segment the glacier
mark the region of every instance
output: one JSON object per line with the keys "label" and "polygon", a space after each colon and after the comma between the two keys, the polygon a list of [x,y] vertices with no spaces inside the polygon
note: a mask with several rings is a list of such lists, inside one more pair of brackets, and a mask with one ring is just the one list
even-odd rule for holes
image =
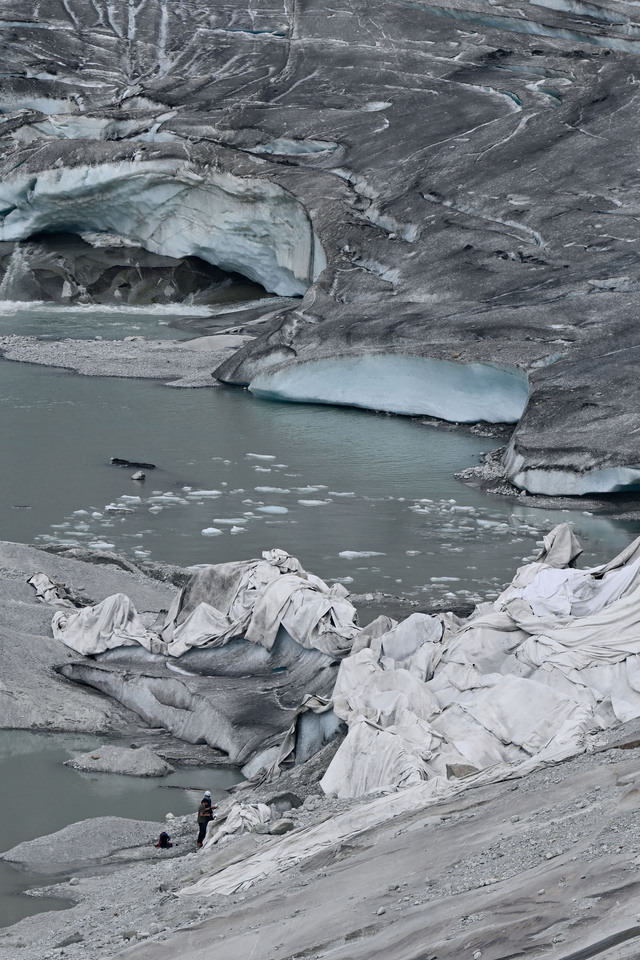
{"label": "glacier", "polygon": [[288,192],[272,182],[202,168],[192,164],[167,159],[138,161],[134,160],[91,166],[61,167],[4,179],[0,183],[0,241],[20,241],[40,232],[111,233],[138,243],[153,253],[178,258],[194,255],[229,272],[235,271],[263,285],[268,291],[285,296],[302,296],[324,266],[325,258],[304,207]]}
{"label": "glacier", "polygon": [[493,423],[518,422],[528,400],[528,382],[526,374],[518,369],[494,364],[463,364],[430,358],[396,355],[347,357],[309,361],[280,367],[262,372],[251,381],[248,389],[255,395],[266,399],[346,405],[411,416],[426,415],[453,422],[472,423],[481,420]]}

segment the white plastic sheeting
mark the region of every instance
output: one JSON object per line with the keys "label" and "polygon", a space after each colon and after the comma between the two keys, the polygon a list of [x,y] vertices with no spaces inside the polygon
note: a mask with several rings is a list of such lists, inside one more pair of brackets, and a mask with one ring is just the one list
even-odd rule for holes
{"label": "white plastic sheeting", "polygon": [[356,610],[347,598],[349,594],[341,584],[328,585],[302,568],[298,560],[281,550],[274,549],[263,553],[263,559],[223,564],[207,567],[195,574],[185,589],[178,594],[160,631],[156,632],[146,626],[125,594],[118,594],[77,613],[55,613],[52,624],[55,637],[82,655],[97,654],[116,647],[139,643],[151,652],[178,658],[189,649],[222,646],[232,639],[240,637],[271,650],[281,625],[302,648],[319,650],[335,658],[344,657],[360,631],[356,623]]}
{"label": "white plastic sheeting", "polygon": [[492,605],[482,604],[463,624],[450,616],[428,617],[418,614],[362,647],[341,663],[334,693],[334,712],[349,724],[349,732],[321,782],[326,794],[345,798],[414,784],[420,780],[466,775],[498,764],[537,765],[562,759],[582,749],[585,735],[640,716],[640,538],[607,565],[580,571],[571,567],[581,549],[567,524],[550,533],[538,561],[519,569],[512,583]]}
{"label": "white plastic sheeting", "polygon": [[225,836],[236,835],[252,831],[257,824],[268,822],[271,816],[271,810],[269,806],[263,803],[252,804],[246,803],[240,803],[232,806],[224,823],[214,830],[213,822],[208,828],[204,846],[205,850],[216,844]]}

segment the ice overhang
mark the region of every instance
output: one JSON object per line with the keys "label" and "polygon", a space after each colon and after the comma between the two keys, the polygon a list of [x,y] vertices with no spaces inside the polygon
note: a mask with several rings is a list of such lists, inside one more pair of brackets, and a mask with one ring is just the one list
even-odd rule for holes
{"label": "ice overhang", "polygon": [[194,165],[167,160],[137,161],[131,160],[73,168],[62,167],[16,177],[0,183],[0,241],[22,241],[35,233],[61,231],[74,233],[107,232],[135,241],[151,252],[176,258],[194,255],[225,270],[236,271],[263,285],[269,291],[283,296],[302,295],[326,265],[324,254],[305,208],[293,195],[271,181],[198,168]]}
{"label": "ice overhang", "polygon": [[549,496],[580,496],[640,491],[640,464],[636,463],[619,466],[605,466],[584,471],[548,467],[528,467],[523,456],[515,452],[510,444],[504,458],[504,463],[509,480],[516,486],[533,494]]}
{"label": "ice overhang", "polygon": [[284,401],[310,402],[352,406],[412,416],[427,415],[453,422],[468,423],[481,421],[516,423],[523,413],[529,393],[527,374],[517,368],[487,363],[460,363],[431,358],[387,354],[352,357],[327,358],[304,361],[261,372],[250,383],[249,390],[259,397]]}

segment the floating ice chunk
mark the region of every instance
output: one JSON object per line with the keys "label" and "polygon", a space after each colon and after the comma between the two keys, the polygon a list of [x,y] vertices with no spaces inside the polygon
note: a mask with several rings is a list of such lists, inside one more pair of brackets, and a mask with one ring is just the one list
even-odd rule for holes
{"label": "floating ice chunk", "polygon": [[245,523],[247,522],[245,517],[224,519],[226,518],[215,518],[214,516],[213,522],[219,524],[228,525],[233,525]]}
{"label": "floating ice chunk", "polygon": [[272,472],[271,468],[267,468],[259,466],[254,466],[253,469],[257,472],[261,472],[265,473],[268,472]]}
{"label": "floating ice chunk", "polygon": [[285,514],[289,512],[288,508],[283,506],[271,505],[265,505],[257,508],[259,512],[271,514]]}
{"label": "floating ice chunk", "polygon": [[191,490],[187,495],[189,499],[196,498],[214,498],[222,495],[222,491],[218,490],[205,490],[202,489],[198,490]]}
{"label": "floating ice chunk", "polygon": [[119,501],[124,501],[128,503],[141,503],[142,501],[141,496],[129,495],[124,494],[119,497]]}
{"label": "floating ice chunk", "polygon": [[298,499],[300,500],[296,501],[301,505],[314,507],[316,506],[325,505],[332,502],[330,499],[324,500]]}
{"label": "floating ice chunk", "polygon": [[333,491],[329,490],[328,492],[330,496],[339,497],[351,497],[355,496],[355,492],[341,492]]}
{"label": "floating ice chunk", "polygon": [[149,507],[149,508],[148,512],[156,514],[162,511],[164,507],[157,505],[156,505]]}
{"label": "floating ice chunk", "polygon": [[318,485],[313,486],[309,486],[299,487],[294,488],[297,493],[305,494],[317,492],[325,487]]}
{"label": "floating ice chunk", "polygon": [[234,535],[236,534],[245,533],[246,529],[243,527],[237,526],[233,526],[230,531],[230,534]]}
{"label": "floating ice chunk", "polygon": [[86,516],[88,515],[88,511],[82,509],[78,509],[80,510],[73,511],[73,515],[76,516]]}
{"label": "floating ice chunk", "polygon": [[246,456],[248,458],[268,461],[276,459],[275,455],[271,455],[251,453],[247,453]]}
{"label": "floating ice chunk", "polygon": [[381,355],[304,361],[261,373],[251,382],[249,389],[257,396],[278,400],[346,405],[407,415],[428,415],[455,422],[518,422],[528,399],[528,380],[526,374],[514,367],[488,363],[459,363],[431,358],[390,355]]}
{"label": "floating ice chunk", "polygon": [[111,550],[115,548],[115,544],[104,540],[97,540],[95,541],[90,541],[88,545],[91,549],[107,550]]}
{"label": "floating ice chunk", "polygon": [[436,576],[430,577],[430,581],[435,583],[440,582],[444,583],[447,582],[460,582],[460,577]]}
{"label": "floating ice chunk", "polygon": [[268,486],[259,486],[254,488],[256,492],[265,493],[277,493],[288,494],[292,491],[289,490],[291,489]]}
{"label": "floating ice chunk", "polygon": [[339,552],[338,556],[347,559],[354,559],[378,556],[383,556],[387,555],[378,551],[352,551],[346,550]]}
{"label": "floating ice chunk", "polygon": [[220,529],[215,527],[208,527],[201,530],[202,536],[215,536],[220,535],[224,532]]}
{"label": "floating ice chunk", "polygon": [[91,513],[91,517],[95,519],[100,519],[104,515],[100,512],[98,511],[94,511]]}
{"label": "floating ice chunk", "polygon": [[416,556],[421,554],[421,551],[415,550],[407,550],[405,552],[407,556]]}

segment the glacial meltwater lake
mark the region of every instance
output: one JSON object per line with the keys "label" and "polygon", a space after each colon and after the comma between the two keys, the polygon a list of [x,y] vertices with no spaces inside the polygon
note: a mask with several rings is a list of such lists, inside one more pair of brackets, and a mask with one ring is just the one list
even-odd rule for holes
{"label": "glacial meltwater lake", "polygon": [[[462,601],[492,599],[510,579],[518,566],[535,555],[543,535],[559,522],[570,520],[585,549],[581,564],[605,562],[638,535],[638,525],[592,516],[581,510],[543,510],[484,494],[452,479],[454,472],[473,464],[496,443],[464,429],[426,427],[419,420],[352,409],[268,402],[233,387],[177,389],[152,381],[88,377],[0,359],[0,440],[3,456],[0,490],[1,539],[30,543],[78,545],[187,566],[253,558],[272,546],[289,550],[310,571],[329,581],[340,580],[354,593],[380,592],[415,599],[423,606],[435,600]],[[87,817],[106,814],[144,817],[184,812],[175,799],[168,803],[162,781],[83,777],[61,765],[80,738],[1,732],[0,751],[3,813],[0,849]],[[2,332],[50,336],[78,336],[78,312],[24,308],[2,318]],[[0,924],[45,907],[45,903],[10,895],[27,882],[11,868],[3,867]],[[150,308],[127,319],[117,310],[120,337],[134,332],[157,338],[157,324],[166,329],[167,310]],[[133,469],[111,465],[111,457],[154,463],[144,482],[132,480]],[[108,310],[93,319],[107,339]]]}

